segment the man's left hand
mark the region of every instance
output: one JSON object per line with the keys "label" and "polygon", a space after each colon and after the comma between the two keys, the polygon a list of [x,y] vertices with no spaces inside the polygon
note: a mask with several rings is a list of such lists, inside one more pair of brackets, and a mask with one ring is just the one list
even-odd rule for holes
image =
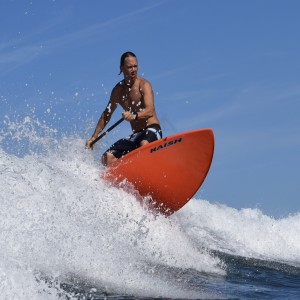
{"label": "man's left hand", "polygon": [[132,121],[135,120],[135,116],[130,112],[126,111],[122,113],[123,120],[124,119],[128,121]]}

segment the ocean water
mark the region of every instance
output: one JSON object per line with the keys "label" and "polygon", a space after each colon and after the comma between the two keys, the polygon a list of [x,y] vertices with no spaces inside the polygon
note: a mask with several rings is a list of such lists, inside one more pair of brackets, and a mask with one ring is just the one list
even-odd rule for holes
{"label": "ocean water", "polygon": [[84,149],[84,140],[74,135],[56,137],[58,132],[35,119],[28,117],[19,122],[13,122],[6,117],[1,128],[0,145],[0,299],[200,299],[300,299],[300,212],[281,219],[275,219],[254,208],[237,209],[202,199],[193,199],[178,212],[168,218],[153,215],[136,198],[134,194],[108,185],[98,177],[103,168],[99,164],[99,152]]}

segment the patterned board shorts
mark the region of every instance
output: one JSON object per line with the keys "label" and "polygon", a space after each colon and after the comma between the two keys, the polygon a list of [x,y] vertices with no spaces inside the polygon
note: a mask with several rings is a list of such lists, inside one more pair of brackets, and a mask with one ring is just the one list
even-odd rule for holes
{"label": "patterned board shorts", "polygon": [[141,131],[135,132],[126,138],[121,139],[114,143],[106,152],[110,152],[112,154],[117,158],[119,158],[128,153],[139,147],[142,140],[146,140],[150,143],[154,141],[162,138],[162,131],[160,125],[156,124],[151,124]]}

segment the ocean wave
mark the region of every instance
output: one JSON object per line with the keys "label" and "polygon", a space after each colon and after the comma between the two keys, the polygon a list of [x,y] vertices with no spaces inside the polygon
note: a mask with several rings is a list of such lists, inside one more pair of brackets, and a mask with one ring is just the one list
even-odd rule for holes
{"label": "ocean wave", "polygon": [[[54,136],[47,139],[37,139],[36,132],[22,128],[23,135],[19,144],[30,136],[28,151],[11,151],[3,146],[0,150],[0,195],[1,199],[0,226],[0,245],[2,257],[2,274],[6,274],[6,279],[0,284],[3,292],[11,293],[8,282],[12,282],[16,273],[22,278],[19,294],[25,293],[22,289],[28,280],[27,293],[35,294],[42,290],[46,278],[53,291],[45,291],[55,297],[58,288],[56,282],[68,283],[75,278],[88,283],[102,292],[154,297],[183,297],[196,298],[200,295],[199,290],[193,290],[187,282],[177,279],[175,274],[191,269],[201,273],[214,274],[222,277],[225,273],[222,261],[206,249],[199,249],[184,232],[176,217],[170,218],[154,215],[146,210],[133,194],[109,185],[100,179],[99,175],[103,170],[99,163],[99,153],[84,149],[84,140],[73,136],[57,140]],[[16,262],[13,264],[4,264],[6,260]],[[30,144],[32,140],[35,145],[34,150]]]}
{"label": "ocean wave", "polygon": [[[1,254],[0,259],[1,295],[15,295],[20,298],[37,299],[42,292],[44,299],[55,299],[67,292],[61,286],[82,282],[91,289],[106,293],[152,297],[189,298],[214,297],[214,293],[198,286],[193,288],[191,277],[204,278],[209,275],[222,281],[226,273],[226,260],[215,251],[238,256],[282,262],[297,266],[300,264],[299,247],[300,214],[296,214],[283,219],[275,219],[265,215],[257,209],[247,208],[240,210],[203,200],[193,199],[178,212],[168,218],[158,215],[154,215],[141,204],[132,193],[109,185],[98,176],[104,170],[99,161],[101,146],[97,145],[95,151],[85,149],[83,139],[75,135],[63,136],[58,137],[56,131],[32,118],[26,118],[21,122],[6,120],[6,126],[1,129],[0,168],[1,177],[0,182],[0,244]],[[69,292],[68,297],[73,298],[73,292]]]}

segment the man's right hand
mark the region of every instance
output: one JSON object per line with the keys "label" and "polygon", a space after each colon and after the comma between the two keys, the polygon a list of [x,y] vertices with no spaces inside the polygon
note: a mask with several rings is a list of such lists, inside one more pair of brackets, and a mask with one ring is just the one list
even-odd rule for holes
{"label": "man's right hand", "polygon": [[86,141],[85,147],[88,149],[93,149],[93,147],[92,143],[95,139],[96,138],[92,137],[90,139]]}

